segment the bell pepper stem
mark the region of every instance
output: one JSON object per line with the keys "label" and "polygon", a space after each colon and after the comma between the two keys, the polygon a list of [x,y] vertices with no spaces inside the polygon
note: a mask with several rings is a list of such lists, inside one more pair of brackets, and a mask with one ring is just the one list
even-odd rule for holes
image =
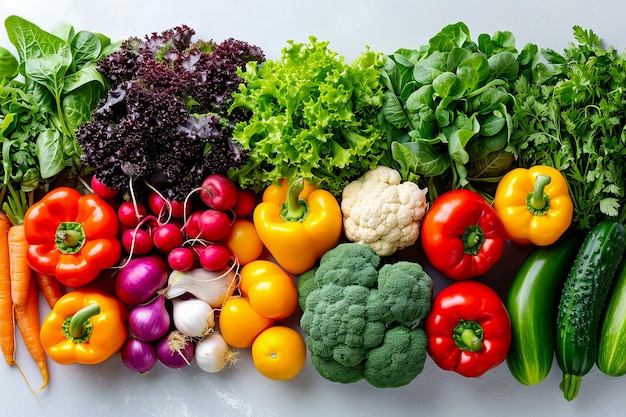
{"label": "bell pepper stem", "polygon": [[77,222],[61,222],[57,228],[55,235],[55,244],[57,249],[64,254],[75,254],[79,252],[83,246],[86,240],[86,234],[81,224]]}
{"label": "bell pepper stem", "polygon": [[479,225],[472,225],[468,226],[461,238],[464,246],[464,252],[468,254],[476,255],[479,251],[485,239],[484,233]]}
{"label": "bell pepper stem", "polygon": [[298,178],[289,184],[286,201],[281,205],[281,218],[286,222],[303,222],[309,214],[309,207],[306,200],[299,198],[299,194],[304,190],[304,178]]}
{"label": "bell pepper stem", "polygon": [[67,317],[63,325],[63,332],[66,337],[76,343],[84,343],[89,339],[92,329],[92,324],[90,320],[95,315],[100,314],[100,306],[96,303],[92,303],[82,308],[73,315]]}
{"label": "bell pepper stem", "polygon": [[70,247],[75,247],[79,242],[81,237],[79,232],[71,230],[66,230],[68,231],[57,231],[56,235],[56,239],[57,238],[63,241],[64,241],[65,244]]}
{"label": "bell pepper stem", "polygon": [[461,333],[461,338],[466,345],[470,347],[469,351],[479,351],[482,347],[482,342],[481,340],[472,329],[466,329]]}
{"label": "bell pepper stem", "polygon": [[540,215],[545,214],[548,210],[550,202],[549,197],[545,192],[545,188],[551,181],[551,176],[541,175],[542,174],[536,176],[534,188],[532,192],[528,194],[527,199],[527,207],[529,211],[535,215]]}
{"label": "bell pepper stem", "polygon": [[471,352],[475,352],[480,351],[483,347],[483,341],[484,333],[481,325],[475,321],[467,321],[461,319],[454,328],[452,336],[455,343],[459,348],[459,349]]}

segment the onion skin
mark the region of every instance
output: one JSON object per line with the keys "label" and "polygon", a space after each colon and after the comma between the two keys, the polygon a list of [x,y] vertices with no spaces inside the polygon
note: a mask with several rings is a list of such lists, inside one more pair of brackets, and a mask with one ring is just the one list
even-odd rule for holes
{"label": "onion skin", "polygon": [[163,287],[167,282],[169,274],[169,268],[167,263],[160,255],[147,255],[133,258],[123,267],[122,267],[117,275],[115,291],[119,299],[126,304],[134,305],[141,304],[153,297],[156,292]]}
{"label": "onion skin", "polygon": [[171,319],[165,305],[165,296],[160,294],[149,303],[133,307],[130,311],[128,322],[133,335],[137,338],[144,341],[155,341],[162,338],[170,328],[171,324]]}
{"label": "onion skin", "polygon": [[155,366],[158,361],[154,344],[131,337],[126,341],[121,350],[121,357],[124,364],[130,370],[140,373],[147,373]]}
{"label": "onion skin", "polygon": [[157,344],[156,353],[159,360],[164,366],[175,369],[182,368],[189,365],[193,359],[195,354],[195,346],[191,338],[178,331],[172,331]]}

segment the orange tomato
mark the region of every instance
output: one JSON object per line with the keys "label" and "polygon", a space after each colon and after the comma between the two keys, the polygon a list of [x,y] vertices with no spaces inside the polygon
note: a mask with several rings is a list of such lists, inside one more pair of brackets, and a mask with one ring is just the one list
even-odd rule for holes
{"label": "orange tomato", "polygon": [[219,329],[227,344],[235,348],[242,349],[251,347],[256,337],[263,331],[273,325],[274,320],[263,316],[256,312],[252,307],[248,299],[244,297],[231,297],[226,300],[219,313]]}
{"label": "orange tomato", "polygon": [[244,265],[259,258],[263,252],[264,246],[257,232],[253,222],[246,218],[237,218],[232,222],[229,234],[225,239],[225,243],[237,257],[241,265]]}
{"label": "orange tomato", "polygon": [[240,281],[239,288],[242,295],[250,300],[251,305],[260,315],[270,318],[278,320],[287,318],[294,313],[298,305],[298,294],[296,285],[292,277],[279,266],[275,263],[267,260],[256,260],[242,267],[240,274]]}
{"label": "orange tomato", "polygon": [[289,327],[277,325],[264,330],[254,341],[251,351],[253,362],[256,369],[264,376],[270,379],[277,380],[287,380],[296,376],[302,369],[305,363],[307,353],[304,340],[300,333]]}

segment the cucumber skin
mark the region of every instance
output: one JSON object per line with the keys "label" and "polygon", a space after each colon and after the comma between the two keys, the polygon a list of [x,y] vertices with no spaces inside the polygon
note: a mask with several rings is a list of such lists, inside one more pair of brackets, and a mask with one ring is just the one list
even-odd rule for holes
{"label": "cucumber skin", "polygon": [[608,303],[600,334],[598,352],[597,365],[599,370],[607,375],[616,377],[626,375],[626,261],[623,260],[615,278],[615,282]]}
{"label": "cucumber skin", "polygon": [[555,351],[558,364],[563,373],[563,381],[560,386],[567,401],[572,401],[577,395],[581,380],[593,367],[597,359],[601,317],[609,291],[626,246],[623,226],[619,223],[611,220],[604,220],[592,228],[584,240],[564,285],[557,312],[556,340]]}
{"label": "cucumber skin", "polygon": [[565,280],[579,249],[583,238],[574,230],[568,232],[552,245],[534,248],[526,257],[513,277],[506,296],[505,303],[511,319],[512,339],[506,361],[510,372],[517,381],[527,386],[539,384],[547,377],[553,364],[555,340],[555,324],[558,301]]}

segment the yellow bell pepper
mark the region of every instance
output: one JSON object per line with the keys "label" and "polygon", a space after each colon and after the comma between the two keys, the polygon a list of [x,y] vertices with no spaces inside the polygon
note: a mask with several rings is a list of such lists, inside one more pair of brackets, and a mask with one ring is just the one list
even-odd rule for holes
{"label": "yellow bell pepper", "polygon": [[254,210],[253,219],[258,235],[276,262],[288,272],[295,274],[300,274],[312,268],[320,257],[327,251],[337,245],[341,237],[343,222],[341,210],[337,199],[329,192],[318,188],[302,179],[297,179],[290,184],[285,180],[267,187],[263,194],[262,200]]}
{"label": "yellow bell pepper", "polygon": [[126,322],[128,315],[128,311],[125,305],[115,297],[98,290],[85,288],[80,288],[67,293],[59,299],[43,322],[40,330],[41,342],[48,356],[54,361],[60,364],[67,365],[76,363],[89,364],[97,364],[107,359],[119,350],[128,337]]}
{"label": "yellow bell pepper", "polygon": [[546,246],[555,242],[571,225],[573,214],[573,203],[570,196],[566,179],[556,168],[539,165],[528,169],[522,168],[515,168],[503,176],[496,189],[493,205],[504,225],[508,238],[514,242],[521,245],[534,244],[538,246]]}

